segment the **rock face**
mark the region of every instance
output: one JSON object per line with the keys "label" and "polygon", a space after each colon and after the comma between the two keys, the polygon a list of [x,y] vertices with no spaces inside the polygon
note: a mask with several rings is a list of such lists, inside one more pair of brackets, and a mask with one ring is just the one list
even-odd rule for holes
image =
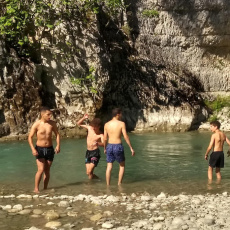
{"label": "rock face", "polygon": [[[0,95],[0,137],[11,135],[26,134],[34,121],[38,118],[40,105],[46,105],[54,109],[54,118],[62,131],[63,135],[72,136],[85,134],[76,127],[76,122],[86,111],[92,118],[96,116],[100,117],[105,121],[109,119],[110,110],[114,107],[121,107],[123,111],[123,117],[129,130],[144,131],[184,131],[197,128],[201,121],[205,120],[208,114],[204,106],[200,92],[229,91],[229,85],[229,52],[230,48],[229,15],[230,7],[227,0],[219,1],[151,0],[137,1],[127,1],[128,9],[122,13],[119,22],[108,19],[101,8],[98,16],[92,16],[87,24],[75,19],[62,23],[55,28],[51,37],[47,31],[41,38],[43,45],[37,53],[38,59],[31,61],[18,58],[12,49],[6,51],[4,42],[0,40],[0,66],[1,72]],[[160,14],[152,17],[143,15],[144,10],[154,10]],[[82,78],[86,79],[77,85],[71,82],[71,78],[77,79]],[[92,74],[96,80],[87,79]],[[92,88],[97,90],[96,94],[92,92]]]}

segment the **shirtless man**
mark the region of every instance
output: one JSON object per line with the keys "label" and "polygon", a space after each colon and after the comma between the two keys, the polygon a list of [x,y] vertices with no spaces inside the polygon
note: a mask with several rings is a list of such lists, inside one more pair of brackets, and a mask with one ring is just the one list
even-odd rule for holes
{"label": "shirtless man", "polygon": [[[42,107],[40,111],[41,115],[41,116],[40,120],[36,121],[33,125],[31,129],[28,137],[28,141],[32,151],[32,153],[36,158],[37,168],[37,172],[35,176],[35,185],[34,192],[38,193],[39,191],[39,186],[41,179],[43,173],[44,173],[43,178],[44,185],[44,189],[47,189],[50,176],[50,168],[52,164],[55,152],[57,155],[60,151],[60,136],[55,122],[51,120],[52,113],[48,107]],[[56,139],[57,145],[55,149],[56,150],[54,150],[52,142],[52,131],[56,135]],[[35,148],[33,142],[33,137],[36,133],[37,139],[37,140]]]}
{"label": "shirtless man", "polygon": [[79,126],[84,128],[87,129],[88,133],[87,138],[87,149],[85,157],[86,173],[87,174],[89,179],[97,179],[98,177],[93,173],[94,169],[98,164],[100,159],[100,150],[98,147],[99,145],[103,146],[103,134],[100,134],[100,129],[101,121],[99,118],[95,118],[87,125],[82,124],[84,120],[88,119],[88,114],[85,114],[77,123]]}
{"label": "shirtless man", "polygon": [[[130,148],[133,157],[135,153],[131,145],[128,135],[127,135],[125,123],[121,121],[120,120],[122,116],[122,112],[120,108],[114,108],[112,112],[112,116],[113,116],[112,120],[111,120],[105,124],[104,129],[104,151],[106,155],[107,153],[107,162],[106,179],[107,185],[110,185],[111,172],[112,170],[114,160],[118,161],[119,165],[120,165],[119,172],[118,184],[119,186],[122,182],[123,177],[125,168],[125,162],[124,149],[122,145],[121,137],[122,133],[126,142]],[[109,137],[108,144],[107,143],[107,137]]]}
{"label": "shirtless man", "polygon": [[223,168],[224,166],[224,158],[223,147],[225,140],[230,147],[230,142],[229,140],[224,133],[219,130],[220,128],[220,122],[216,121],[214,121],[210,123],[210,130],[214,133],[211,137],[211,140],[206,152],[205,156],[205,160],[208,160],[208,155],[212,148],[213,148],[213,151],[210,156],[208,172],[208,178],[211,182],[213,175],[213,168],[216,168],[216,176],[219,181],[221,178],[220,168]]}

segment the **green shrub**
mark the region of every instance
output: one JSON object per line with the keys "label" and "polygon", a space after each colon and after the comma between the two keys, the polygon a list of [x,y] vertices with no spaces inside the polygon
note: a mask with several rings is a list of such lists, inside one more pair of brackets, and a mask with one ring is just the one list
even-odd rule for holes
{"label": "green shrub", "polygon": [[205,103],[208,108],[209,108],[213,111],[219,112],[222,108],[226,107],[230,107],[230,96],[224,97],[218,96],[215,100],[211,101],[205,100]]}
{"label": "green shrub", "polygon": [[153,9],[149,10],[144,10],[142,11],[142,15],[149,18],[158,17],[159,17],[159,12]]}

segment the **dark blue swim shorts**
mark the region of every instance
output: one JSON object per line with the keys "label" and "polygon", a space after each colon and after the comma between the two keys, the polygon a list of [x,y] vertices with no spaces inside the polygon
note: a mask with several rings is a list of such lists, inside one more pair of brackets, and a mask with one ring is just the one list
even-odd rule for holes
{"label": "dark blue swim shorts", "polygon": [[35,149],[37,150],[38,154],[38,156],[36,156],[36,159],[40,159],[43,158],[48,161],[53,161],[55,153],[54,150],[53,146],[47,147],[42,147],[36,146]]}
{"label": "dark blue swim shorts", "polygon": [[107,163],[113,163],[115,160],[119,163],[123,162],[124,160],[125,162],[124,149],[122,145],[123,144],[108,144],[106,147],[106,155],[107,155],[106,157]]}

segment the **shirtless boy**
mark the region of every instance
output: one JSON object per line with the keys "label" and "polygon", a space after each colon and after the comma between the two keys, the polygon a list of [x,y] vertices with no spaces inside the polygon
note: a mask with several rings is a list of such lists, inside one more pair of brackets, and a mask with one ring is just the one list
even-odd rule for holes
{"label": "shirtless boy", "polygon": [[82,119],[80,119],[77,123],[79,126],[84,128],[88,130],[87,141],[87,149],[85,157],[86,173],[87,174],[89,179],[94,179],[98,178],[93,172],[95,167],[98,165],[100,158],[100,149],[97,147],[100,145],[104,145],[100,143],[103,143],[103,134],[100,134],[100,129],[101,121],[99,118],[95,118],[87,125],[82,124],[84,120],[88,119],[88,114],[85,114]]}
{"label": "shirtless boy", "polygon": [[[106,177],[106,181],[107,185],[110,185],[111,171],[112,171],[113,163],[116,160],[119,164],[119,173],[118,184],[119,186],[122,182],[123,177],[125,169],[125,162],[124,149],[122,145],[121,136],[122,134],[130,149],[133,157],[135,153],[131,145],[128,135],[127,135],[125,123],[121,121],[120,120],[122,116],[122,112],[120,108],[114,108],[112,112],[112,116],[113,116],[112,120],[111,120],[105,124],[104,129],[104,151],[106,155],[107,153],[107,164]],[[109,137],[108,144],[107,143],[107,137]]]}
{"label": "shirtless boy", "polygon": [[[32,153],[36,158],[37,168],[37,172],[35,176],[35,185],[34,192],[38,193],[39,191],[39,186],[41,179],[43,173],[44,190],[45,189],[47,189],[50,177],[50,168],[52,164],[54,157],[54,153],[58,154],[60,151],[60,136],[55,122],[51,120],[52,113],[48,107],[42,107],[40,111],[41,115],[41,116],[40,120],[36,121],[33,125],[31,129],[28,137],[28,141],[32,151]],[[55,150],[54,150],[52,142],[52,135],[53,131],[56,136],[56,140],[57,144]],[[37,139],[36,146],[34,147],[33,141],[33,137],[36,133]]]}
{"label": "shirtless boy", "polygon": [[205,155],[205,159],[208,160],[208,155],[212,148],[213,150],[213,151],[210,156],[208,172],[208,178],[211,182],[213,175],[213,168],[216,168],[216,176],[219,181],[221,178],[220,168],[223,168],[224,166],[224,158],[223,147],[225,140],[230,147],[230,142],[229,140],[224,133],[219,130],[220,128],[220,122],[216,121],[214,121],[210,123],[210,130],[215,134],[212,134],[209,146],[208,147]]}

